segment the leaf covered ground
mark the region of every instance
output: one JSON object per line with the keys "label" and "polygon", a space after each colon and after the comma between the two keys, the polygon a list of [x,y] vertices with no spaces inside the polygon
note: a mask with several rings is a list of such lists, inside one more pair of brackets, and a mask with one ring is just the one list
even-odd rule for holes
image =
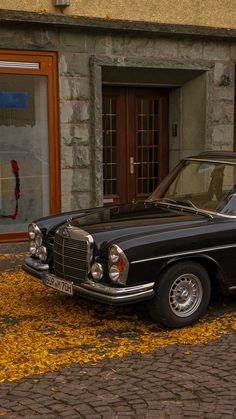
{"label": "leaf covered ground", "polygon": [[[76,363],[95,363],[105,358],[121,357],[132,352],[145,353],[156,351],[158,347],[177,344],[195,345],[204,344],[212,340],[219,339],[230,331],[236,330],[236,311],[220,315],[212,320],[203,320],[194,326],[172,331],[164,329],[148,320],[144,310],[140,315],[135,307],[111,307],[84,300],[78,297],[71,298],[46,287],[22,271],[18,270],[0,273],[0,382],[7,380],[14,381],[29,375],[39,374],[55,370]],[[192,352],[186,350],[186,355]]]}

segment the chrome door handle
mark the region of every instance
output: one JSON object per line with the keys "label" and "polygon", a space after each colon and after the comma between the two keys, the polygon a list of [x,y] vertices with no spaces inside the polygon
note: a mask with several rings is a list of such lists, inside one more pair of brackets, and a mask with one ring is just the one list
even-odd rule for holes
{"label": "chrome door handle", "polygon": [[140,162],[136,162],[134,161],[134,157],[130,157],[130,174],[134,174],[134,166],[137,165],[141,164]]}

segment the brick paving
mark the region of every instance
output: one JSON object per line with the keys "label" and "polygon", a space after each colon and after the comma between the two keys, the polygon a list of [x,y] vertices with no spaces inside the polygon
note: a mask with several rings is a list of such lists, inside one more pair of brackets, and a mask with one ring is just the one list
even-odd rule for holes
{"label": "brick paving", "polygon": [[57,372],[50,373],[39,376],[33,376],[14,382],[0,384],[0,412],[5,413],[5,418],[14,418],[25,417],[29,419],[35,417],[58,418],[101,418],[105,419],[116,418],[122,419],[135,418],[169,418],[173,419],[184,418],[236,418],[236,338],[233,332],[220,340],[201,346],[190,346],[176,345],[158,349],[155,353],[143,355],[131,355],[121,359],[107,359],[96,365],[74,365],[70,368],[61,369]]}
{"label": "brick paving", "polygon": [[[203,345],[193,346],[187,345],[175,345],[159,348],[154,353],[142,355],[133,354],[120,359],[107,359],[95,365],[82,365],[75,364],[70,367],[46,374],[31,376],[15,382],[5,382],[0,385],[0,416],[7,418],[69,418],[108,419],[148,418],[152,419],[213,418],[236,418],[236,337],[235,332],[231,331],[227,335],[216,341]],[[223,311],[235,311],[236,296],[224,299],[213,301],[209,314],[213,318]],[[16,259],[16,266],[20,263]]]}

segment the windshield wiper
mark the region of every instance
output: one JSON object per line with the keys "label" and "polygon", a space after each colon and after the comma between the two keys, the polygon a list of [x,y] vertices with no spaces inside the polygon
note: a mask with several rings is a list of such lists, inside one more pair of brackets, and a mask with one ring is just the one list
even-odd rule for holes
{"label": "windshield wiper", "polygon": [[157,202],[165,202],[169,203],[178,204],[191,207],[197,210],[199,209],[192,201],[188,199],[184,200],[178,200],[180,199],[175,200],[171,198],[163,197],[158,199]]}
{"label": "windshield wiper", "polygon": [[191,200],[187,199],[185,200],[179,200],[175,201],[175,203],[180,204],[182,205],[191,207],[195,209],[195,210],[199,210],[199,209]]}
{"label": "windshield wiper", "polygon": [[160,198],[155,201],[160,202],[164,202],[176,204],[179,203],[175,200],[170,198],[164,197],[162,198]]}
{"label": "windshield wiper", "polygon": [[156,204],[165,204],[168,206],[178,207],[181,208],[185,207],[185,210],[190,209],[194,210],[197,213],[195,214],[200,214],[205,215],[213,219],[213,215],[206,210],[199,208],[190,200],[189,199],[183,200],[176,200],[169,198],[164,197],[156,200],[155,201]]}

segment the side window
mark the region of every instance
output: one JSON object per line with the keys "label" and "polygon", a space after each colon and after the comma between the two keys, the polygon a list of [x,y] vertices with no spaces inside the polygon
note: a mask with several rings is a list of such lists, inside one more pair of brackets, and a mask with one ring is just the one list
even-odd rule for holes
{"label": "side window", "polygon": [[236,167],[234,166],[225,166],[223,182],[222,193],[223,206],[222,213],[229,215],[236,215]]}

